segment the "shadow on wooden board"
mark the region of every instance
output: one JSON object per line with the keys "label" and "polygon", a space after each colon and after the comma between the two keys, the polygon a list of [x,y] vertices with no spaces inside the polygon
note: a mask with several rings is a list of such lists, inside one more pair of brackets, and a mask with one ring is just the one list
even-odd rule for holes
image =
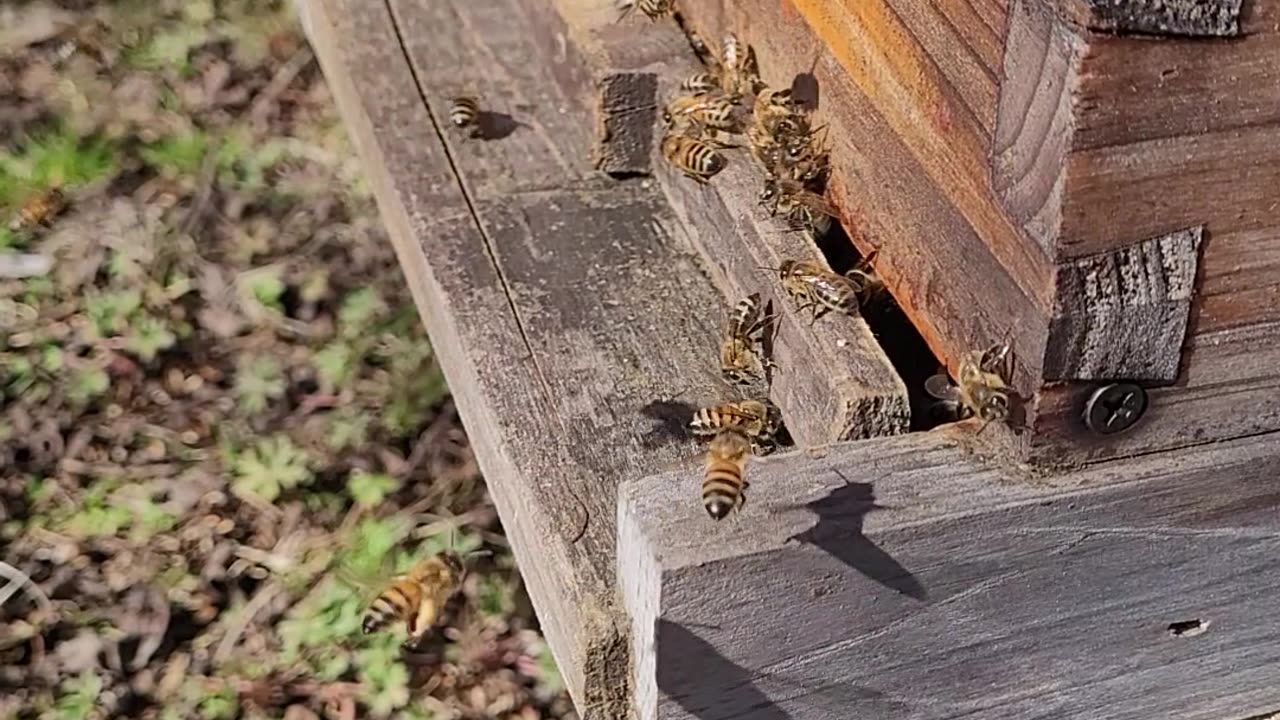
{"label": "shadow on wooden board", "polygon": [[[680,658],[680,662],[658,663],[657,684],[660,692],[675,702],[688,714],[700,720],[721,720],[727,718],[726,711],[733,710],[735,718],[744,708],[753,720],[791,720],[790,716],[782,710],[762,691],[755,686],[750,672],[724,657],[709,643],[682,625],[659,619],[657,623],[657,636],[662,646],[658,651],[663,657]],[[722,692],[700,693],[696,690],[700,688],[733,688],[733,704],[726,703]]]}
{"label": "shadow on wooden board", "polygon": [[887,508],[876,505],[873,484],[850,482],[846,479],[846,484],[837,488],[826,496],[805,506],[817,514],[818,520],[815,526],[791,539],[820,548],[847,566],[888,588],[922,602],[928,598],[927,590],[910,571],[866,537],[862,532],[863,522],[868,512]]}

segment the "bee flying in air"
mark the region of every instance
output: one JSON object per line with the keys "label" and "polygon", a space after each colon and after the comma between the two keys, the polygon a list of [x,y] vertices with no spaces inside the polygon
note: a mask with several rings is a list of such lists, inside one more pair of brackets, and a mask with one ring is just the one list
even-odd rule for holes
{"label": "bee flying in air", "polygon": [[406,573],[393,578],[390,584],[372,602],[364,615],[362,629],[365,634],[374,632],[397,620],[406,622],[410,643],[415,643],[434,627],[449,599],[460,589],[464,574],[463,559],[454,551],[445,551],[421,560]]}
{"label": "bee flying in air", "polygon": [[752,445],[749,437],[740,427],[728,426],[719,430],[708,445],[701,494],[703,505],[709,515],[716,520],[724,519],[732,510],[741,508],[745,503],[745,489],[747,484],[743,476]]}
{"label": "bee flying in air", "polygon": [[1010,346],[1007,342],[991,347],[984,351],[972,351],[962,358],[957,375],[957,384],[953,386],[945,373],[932,376],[925,381],[926,392],[944,403],[958,404],[961,420],[975,414],[985,421],[977,433],[982,433],[991,422],[1007,420],[1010,412],[1010,394],[1007,381],[1008,371],[1007,363]]}
{"label": "bee flying in air", "polygon": [[16,232],[26,231],[38,226],[49,226],[54,219],[68,207],[69,200],[64,192],[58,187],[53,187],[32,197],[19,209],[9,224],[9,230]]}
{"label": "bee flying in air", "polygon": [[449,114],[450,121],[455,127],[468,132],[469,137],[478,137],[482,130],[480,122],[481,111],[478,102],[474,97],[466,96],[461,96],[452,99]]}
{"label": "bee flying in air", "polygon": [[837,274],[814,262],[790,260],[784,260],[777,270],[784,290],[797,301],[797,310],[810,309],[813,313],[811,324],[831,310],[850,315],[859,313],[859,288],[849,278]]}
{"label": "bee flying in air", "polygon": [[764,316],[760,293],[753,293],[737,302],[730,317],[720,349],[721,365],[722,374],[731,381],[742,384],[749,383],[754,372],[754,360],[759,360],[763,369],[776,368],[774,363],[755,350],[756,342],[755,334],[763,330],[772,318]]}
{"label": "bee flying in air", "polygon": [[793,228],[810,230],[820,236],[830,229],[833,219],[838,213],[822,196],[807,189],[802,182],[786,177],[768,176],[759,197],[759,202],[773,215],[781,212]]}
{"label": "bee flying in air", "polygon": [[623,0],[618,5],[620,12],[618,22],[622,21],[633,11],[638,8],[640,12],[652,21],[656,21],[671,14],[674,9],[674,0]]}
{"label": "bee flying in air", "polygon": [[661,150],[664,158],[678,169],[686,176],[702,184],[706,184],[708,180],[723,169],[727,163],[726,158],[704,142],[675,132],[667,132],[661,143]]}
{"label": "bee flying in air", "polygon": [[777,407],[767,401],[743,400],[700,408],[694,414],[689,426],[691,432],[696,436],[704,437],[716,435],[725,428],[736,428],[746,435],[755,454],[763,455],[773,451],[777,445],[776,436],[781,423],[780,413]]}

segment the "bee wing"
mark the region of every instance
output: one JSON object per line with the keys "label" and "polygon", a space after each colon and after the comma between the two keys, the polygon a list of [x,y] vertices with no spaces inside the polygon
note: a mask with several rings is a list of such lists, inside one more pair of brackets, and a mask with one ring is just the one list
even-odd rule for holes
{"label": "bee wing", "polygon": [[924,383],[924,390],[931,396],[940,400],[958,402],[962,399],[958,388],[952,384],[949,377],[944,374],[936,374],[926,379]]}

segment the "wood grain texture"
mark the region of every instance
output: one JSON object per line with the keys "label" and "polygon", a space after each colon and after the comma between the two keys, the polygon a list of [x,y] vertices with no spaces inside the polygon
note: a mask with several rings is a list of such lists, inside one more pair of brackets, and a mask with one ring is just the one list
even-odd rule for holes
{"label": "wood grain texture", "polygon": [[[735,523],[713,524],[698,515],[693,478],[662,474],[623,485],[619,508],[619,574],[631,614],[639,719],[846,720],[851,717],[914,720],[973,717],[1001,720],[1146,720],[1153,717],[1218,720],[1259,713],[1280,704],[1280,631],[1269,620],[1280,608],[1280,498],[1271,481],[1280,471],[1280,437],[1274,435],[1115,463],[1037,480],[985,465],[946,433],[935,432],[832,446],[823,458],[799,452],[760,461],[751,472],[751,500]],[[1203,632],[1171,632],[1197,619]]]}
{"label": "wood grain texture", "polygon": [[773,345],[775,362],[779,365],[768,393],[782,412],[791,436],[802,446],[905,432],[911,419],[906,388],[862,318],[830,313],[811,325],[808,312],[796,312],[794,303],[782,289],[775,269],[786,259],[815,261],[827,267],[825,258],[807,234],[784,231],[782,223],[771,220],[755,200],[763,184],[763,175],[747,152],[734,152],[728,166],[704,188],[686,178],[660,157],[655,158],[656,173],[674,210],[690,230],[690,236],[709,269],[712,280],[727,298],[741,298],[757,291],[779,316]]}
{"label": "wood grain texture", "polygon": [[[789,2],[688,0],[681,5],[687,23],[704,38],[719,38],[732,30],[755,48],[764,81],[777,88],[803,84],[817,89],[815,123],[828,125],[833,174],[827,196],[841,211],[842,223],[863,256],[874,255],[875,268],[933,351],[955,371],[964,352],[1000,341],[1009,329],[1020,353],[1014,381],[1029,394],[1046,339],[1051,286],[1047,257],[1005,220],[989,224],[983,219],[1000,214],[986,171],[988,140],[971,141],[965,133],[986,136],[978,117],[994,117],[995,108],[969,108],[954,90],[943,88],[945,75],[913,39],[913,29],[884,7],[876,11],[884,27],[858,25],[859,10],[832,4],[823,36],[812,30],[801,9]],[[942,2],[972,23],[992,27],[1003,22],[1003,9],[993,4]],[[894,74],[895,89],[875,89],[884,72]],[[930,147],[953,142],[956,146],[935,157]],[[930,148],[916,143],[919,134],[928,135]],[[966,178],[972,171],[981,177],[972,186]],[[969,162],[982,162],[979,172]]]}
{"label": "wood grain texture", "polygon": [[[527,63],[526,26],[516,27],[524,4],[410,3],[372,7],[354,0],[325,0],[302,5],[312,42],[375,189],[376,198],[505,527],[549,644],[585,718],[615,718],[626,712],[628,653],[613,586],[616,484],[697,452],[682,430],[690,412],[679,396],[712,393],[713,374],[694,370],[715,357],[718,328],[713,319],[689,310],[724,302],[705,278],[660,194],[633,183],[616,184],[590,173],[588,114],[562,114],[564,97],[551,67]],[[500,140],[481,142],[444,132],[439,99],[429,90],[464,81],[529,107],[520,118],[527,126]],[[419,40],[402,47],[399,38],[418,37],[442,20],[475,30],[485,40],[462,47]],[[485,70],[467,66],[481,60]]]}
{"label": "wood grain texture", "polygon": [[1006,213],[1047,253],[1054,255],[1062,221],[1067,159],[1075,136],[1073,93],[1079,81],[1079,66],[1086,47],[1082,39],[1039,0],[1014,0],[1010,11],[992,155],[992,185]]}
{"label": "wood grain texture", "polygon": [[1045,380],[1093,380],[1126,379],[1168,384],[1177,379],[1195,283],[1203,228],[1193,228],[1151,239],[1115,252],[1074,261],[1060,268],[1058,276],[1059,305],[1051,321],[1044,367]]}
{"label": "wood grain texture", "polygon": [[1236,36],[1240,31],[1241,0],[1062,0],[1061,11],[1090,30],[1106,32],[1166,36],[1213,37]]}
{"label": "wood grain texture", "polygon": [[1148,389],[1148,409],[1138,424],[1122,433],[1108,436],[1093,436],[1083,425],[1085,401],[1097,383],[1055,383],[1047,386],[1038,394],[1038,413],[1029,435],[1029,460],[1050,463],[1095,461],[1273,432],[1280,427],[1280,405],[1275,400],[1280,389],[1280,380],[1275,370],[1280,364],[1280,322],[1191,335],[1183,353],[1183,370],[1175,385]]}

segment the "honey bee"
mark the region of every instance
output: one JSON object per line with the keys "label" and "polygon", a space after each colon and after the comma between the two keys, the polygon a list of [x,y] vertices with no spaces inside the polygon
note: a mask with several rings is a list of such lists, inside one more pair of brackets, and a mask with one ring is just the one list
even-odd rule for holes
{"label": "honey bee", "polygon": [[722,170],[727,164],[726,158],[707,144],[697,139],[669,131],[660,143],[663,156],[686,176],[702,184],[706,184],[710,178]]}
{"label": "honey bee", "polygon": [[719,82],[713,74],[708,72],[699,72],[688,77],[680,84],[680,89],[695,96],[710,94],[719,90]]}
{"label": "honey bee", "polygon": [[781,212],[792,227],[809,229],[817,234],[823,234],[831,228],[832,219],[839,214],[822,196],[805,188],[802,182],[786,177],[768,176],[759,197],[759,201],[773,216]]}
{"label": "honey bee", "polygon": [[684,96],[677,98],[664,107],[662,115],[664,122],[670,127],[680,124],[690,123],[701,132],[712,131],[733,131],[736,127],[733,102],[727,97]]}
{"label": "honey bee", "polygon": [[638,7],[639,11],[653,22],[671,14],[674,10],[674,0],[623,0],[618,6],[621,11],[618,19],[619,23]]}
{"label": "honey bee", "polygon": [[743,430],[735,426],[720,428],[711,441],[707,450],[701,494],[703,505],[709,515],[717,521],[726,517],[730,512],[743,506],[746,500],[744,472],[752,446],[749,438]]}
{"label": "honey bee", "polygon": [[759,79],[752,49],[740,41],[735,34],[729,33],[723,38],[719,60],[720,70],[720,84],[724,91],[733,97],[738,98],[755,92]]}
{"label": "honey bee", "polygon": [[695,412],[689,426],[693,435],[702,437],[715,435],[724,428],[733,427],[742,431],[751,443],[752,451],[759,455],[767,454],[777,448],[776,436],[780,426],[780,414],[776,406],[767,401],[751,400],[734,401],[701,408]]}
{"label": "honey bee", "polygon": [[9,225],[10,231],[19,232],[29,230],[38,225],[46,227],[52,223],[53,219],[67,208],[69,201],[65,193],[59,187],[53,187],[33,197],[24,204],[17,212]]}
{"label": "honey bee", "polygon": [[827,312],[832,310],[847,314],[856,314],[859,310],[859,288],[845,276],[841,276],[814,262],[790,260],[784,260],[777,270],[784,290],[798,302],[797,310],[811,309],[813,315],[811,324]]}
{"label": "honey bee", "polygon": [[753,358],[759,359],[762,365],[768,368],[777,367],[772,361],[757,354],[754,349],[755,343],[754,334],[762,329],[770,318],[763,316],[760,293],[753,293],[737,303],[728,323],[720,351],[722,374],[731,381],[744,384],[749,383],[753,368]]}
{"label": "honey bee", "polygon": [[363,618],[362,629],[365,634],[374,632],[397,620],[404,620],[412,644],[422,637],[436,624],[448,600],[460,589],[464,574],[463,559],[455,552],[448,550],[421,560],[406,573],[398,576],[372,601]]}
{"label": "honey bee", "polygon": [[459,129],[468,130],[470,137],[477,137],[481,130],[479,121],[481,113],[478,102],[474,97],[462,96],[452,99],[449,114],[450,122]]}
{"label": "honey bee", "polygon": [[1010,345],[1006,342],[991,347],[984,351],[969,352],[961,361],[957,375],[957,384],[953,386],[946,374],[933,375],[925,381],[925,389],[928,394],[941,401],[958,405],[960,420],[977,414],[984,421],[978,432],[982,432],[991,422],[1007,420],[1010,410],[1010,395],[1006,378],[1008,374],[1007,362]]}

